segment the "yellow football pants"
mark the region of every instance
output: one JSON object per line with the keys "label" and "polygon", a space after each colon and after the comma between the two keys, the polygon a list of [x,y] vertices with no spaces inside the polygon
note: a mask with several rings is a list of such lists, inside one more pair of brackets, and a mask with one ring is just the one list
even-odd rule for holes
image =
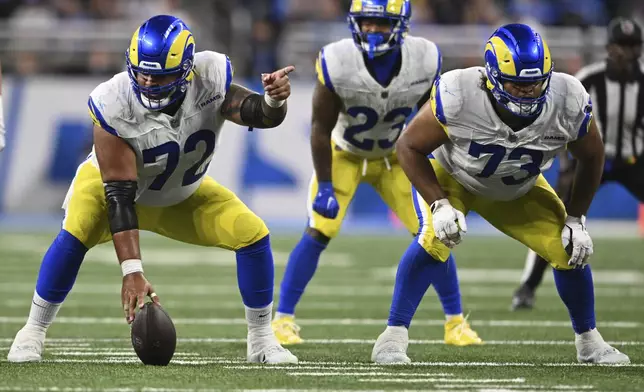
{"label": "yellow football pants", "polygon": [[[253,244],[270,233],[263,221],[229,190],[215,181],[210,176],[205,176],[199,188],[187,199],[175,205],[164,207],[150,207],[137,204],[136,209],[140,229],[153,232],[186,243],[205,246],[212,246],[234,250]],[[70,196],[67,203],[63,228],[77,238],[88,248],[111,240],[103,184],[99,170],[88,161],[80,166],[71,186]]]}
{"label": "yellow football pants", "polygon": [[[468,191],[442,168],[436,160],[430,159],[439,182],[445,191],[452,206],[467,215],[470,210],[475,211],[496,228],[505,234],[527,246],[545,259],[555,268],[564,270],[571,269],[568,263],[569,258],[562,245],[561,235],[566,216],[565,207],[559,198],[543,176],[539,175],[535,185],[528,193],[514,200],[506,201],[498,201],[475,195]],[[436,238],[432,225],[432,218],[429,206],[416,191],[413,197],[415,206],[418,210],[421,228],[417,240],[424,249],[437,260],[446,261],[450,253],[450,249],[445,246]]]}
{"label": "yellow football pants", "polygon": [[311,207],[318,190],[318,184],[315,172],[312,177],[309,188],[309,227],[313,228],[330,238],[335,237],[339,232],[348,208],[360,183],[365,182],[372,186],[388,206],[397,216],[412,235],[416,235],[418,231],[418,220],[412,204],[411,189],[411,184],[397,161],[395,154],[382,158],[366,160],[354,154],[342,150],[333,144],[332,149],[332,180],[336,198],[339,205],[339,213],[335,219],[328,219],[316,213]]}

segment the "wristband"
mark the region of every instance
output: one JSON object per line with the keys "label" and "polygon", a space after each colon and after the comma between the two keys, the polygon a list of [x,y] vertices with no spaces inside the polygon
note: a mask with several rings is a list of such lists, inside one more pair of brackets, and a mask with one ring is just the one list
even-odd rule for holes
{"label": "wristband", "polygon": [[264,99],[267,104],[271,107],[273,108],[277,108],[282,107],[286,100],[277,100],[271,97],[266,93],[264,95]]}
{"label": "wristband", "polygon": [[142,262],[140,259],[127,259],[129,260],[124,260],[121,264],[121,265],[123,276],[130,275],[128,274],[139,272],[143,273]]}

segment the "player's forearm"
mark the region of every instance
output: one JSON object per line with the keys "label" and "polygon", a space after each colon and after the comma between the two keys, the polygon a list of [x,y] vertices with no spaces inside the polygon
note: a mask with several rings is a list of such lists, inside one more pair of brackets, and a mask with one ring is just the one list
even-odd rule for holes
{"label": "player's forearm", "polygon": [[132,229],[130,230],[124,231],[113,234],[113,241],[118,260],[120,265],[127,260],[141,260],[139,237],[139,229]]}
{"label": "player's forearm", "polygon": [[267,95],[251,94],[242,101],[240,109],[240,118],[245,125],[256,128],[272,128],[276,127],[282,123],[286,116],[287,110],[287,105],[286,101],[277,101],[271,100]]}
{"label": "player's forearm", "polygon": [[141,263],[141,255],[140,251],[138,217],[135,208],[135,199],[137,187],[137,181],[107,181],[105,184],[105,193],[107,205],[109,226],[118,260],[124,270],[124,275],[126,269],[142,270]]}
{"label": "player's forearm", "polygon": [[332,182],[332,151],[330,134],[319,129],[314,124],[311,135],[311,141],[312,157],[315,171],[318,183],[327,182]]}
{"label": "player's forearm", "polygon": [[421,152],[414,149],[403,142],[396,145],[396,153],[400,164],[412,184],[420,194],[427,204],[431,205],[434,201],[448,197],[440,185],[435,172],[427,156]]}
{"label": "player's forearm", "polygon": [[572,193],[567,208],[567,212],[569,216],[579,217],[586,214],[591,204],[593,198],[600,184],[603,170],[604,160],[603,154],[595,155],[583,160],[578,160],[574,178]]}

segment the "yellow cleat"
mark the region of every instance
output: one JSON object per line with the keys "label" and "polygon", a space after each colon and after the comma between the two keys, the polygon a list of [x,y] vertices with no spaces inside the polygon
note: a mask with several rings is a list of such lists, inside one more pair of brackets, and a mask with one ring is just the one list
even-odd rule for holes
{"label": "yellow cleat", "polygon": [[303,343],[303,339],[299,336],[300,327],[294,322],[294,317],[289,316],[276,319],[272,321],[272,328],[276,337],[280,344],[284,346],[289,345],[299,344]]}
{"label": "yellow cleat", "polygon": [[462,316],[456,316],[445,322],[445,344],[449,345],[460,346],[479,345],[484,344],[482,340],[474,330],[472,330],[466,318]]}

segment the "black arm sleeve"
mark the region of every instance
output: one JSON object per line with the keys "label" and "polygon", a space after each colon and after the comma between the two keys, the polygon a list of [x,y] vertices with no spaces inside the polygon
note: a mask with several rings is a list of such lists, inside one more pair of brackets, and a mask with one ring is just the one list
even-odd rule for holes
{"label": "black arm sleeve", "polygon": [[134,229],[138,229],[138,218],[134,207],[137,188],[137,181],[109,181],[104,184],[106,198],[108,209],[108,217],[111,234]]}
{"label": "black arm sleeve", "polygon": [[286,103],[282,106],[278,108],[271,108],[270,106],[262,104],[264,100],[263,96],[256,93],[253,93],[245,98],[241,103],[240,112],[240,117],[244,123],[251,127],[258,128],[272,128],[281,124],[286,116]]}

